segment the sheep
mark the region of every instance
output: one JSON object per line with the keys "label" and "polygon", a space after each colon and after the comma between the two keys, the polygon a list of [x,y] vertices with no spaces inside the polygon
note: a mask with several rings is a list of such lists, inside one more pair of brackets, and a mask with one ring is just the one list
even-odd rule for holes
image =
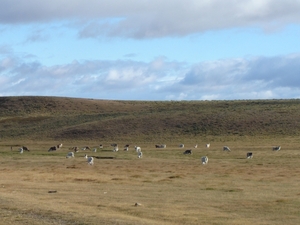
{"label": "sheep", "polygon": [[198,144],[194,145],[194,148],[197,148],[198,146]]}
{"label": "sheep", "polygon": [[66,158],[69,158],[74,157],[74,152],[69,152],[66,156]]}
{"label": "sheep", "polygon": [[143,154],[140,150],[138,153],[138,158],[142,158]]}
{"label": "sheep", "polygon": [[84,156],[84,158],[86,158],[87,160],[88,157],[86,153]]}
{"label": "sheep", "polygon": [[28,147],[24,146],[22,146],[23,150],[26,151],[30,151]]}
{"label": "sheep", "polygon": [[89,146],[86,146],[82,148],[83,151],[88,150],[90,150]]}
{"label": "sheep", "polygon": [[208,163],[208,157],[207,156],[203,156],[201,159],[203,165]]}
{"label": "sheep", "polygon": [[73,150],[74,152],[78,152],[79,150],[80,149],[76,146],[74,147],[70,147],[69,150]]}
{"label": "sheep", "polygon": [[52,151],[56,151],[57,149],[57,147],[55,146],[53,146],[49,148],[48,152]]}
{"label": "sheep", "polygon": [[124,149],[122,150],[126,151],[129,151],[129,146],[131,145],[127,144],[125,146],[124,144]]}
{"label": "sheep", "polygon": [[61,148],[63,145],[62,143],[61,143],[57,145],[57,149]]}
{"label": "sheep", "polygon": [[184,144],[180,144],[179,146],[180,148],[184,148]]}
{"label": "sheep", "polygon": [[20,154],[24,153],[23,152],[23,148],[22,147],[20,148],[19,149]]}
{"label": "sheep", "polygon": [[158,148],[166,148],[166,145],[165,144],[161,144],[161,145],[156,144],[155,147]]}
{"label": "sheep", "polygon": [[249,159],[253,158],[253,153],[251,152],[247,152],[246,158]]}
{"label": "sheep", "polygon": [[228,146],[224,146],[223,149],[223,151],[227,151],[230,152],[231,151],[229,147]]}
{"label": "sheep", "polygon": [[206,143],[206,148],[210,148],[210,143],[208,143],[207,145]]}
{"label": "sheep", "polygon": [[119,150],[118,147],[119,146],[114,146],[113,152],[117,152]]}
{"label": "sheep", "polygon": [[100,149],[103,149],[103,145],[101,143],[99,146]]}
{"label": "sheep", "polygon": [[137,152],[141,152],[141,147],[137,146],[135,146],[136,153]]}
{"label": "sheep", "polygon": [[88,156],[87,161],[89,165],[93,165],[94,161],[94,158],[93,157],[89,157]]}
{"label": "sheep", "polygon": [[273,149],[273,151],[279,151],[281,148],[281,146],[274,146]]}
{"label": "sheep", "polygon": [[192,154],[192,150],[190,148],[189,150],[184,150],[186,151],[182,153],[184,154]]}
{"label": "sheep", "polygon": [[95,148],[94,147],[93,152],[97,152],[97,148]]}

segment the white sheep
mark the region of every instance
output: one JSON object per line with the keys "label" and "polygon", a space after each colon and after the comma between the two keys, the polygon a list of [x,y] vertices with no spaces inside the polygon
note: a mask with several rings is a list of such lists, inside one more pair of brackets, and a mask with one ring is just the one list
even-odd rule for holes
{"label": "white sheep", "polygon": [[140,152],[141,152],[141,147],[137,146],[135,146],[135,149],[137,153]]}
{"label": "white sheep", "polygon": [[22,147],[20,148],[19,149],[20,154],[24,153],[23,152],[23,148]]}
{"label": "white sheep", "polygon": [[94,162],[94,158],[92,157],[88,157],[87,161],[89,165],[93,165]]}
{"label": "white sheep", "polygon": [[229,147],[228,146],[224,146],[223,149],[223,151],[229,151],[230,152],[231,151]]}
{"label": "white sheep", "polygon": [[74,157],[74,152],[69,152],[66,156],[66,158],[69,158]]}
{"label": "white sheep", "polygon": [[143,154],[140,150],[138,153],[138,158],[142,158]]}
{"label": "white sheep", "polygon": [[203,156],[201,159],[203,165],[208,163],[208,157],[207,156]]}

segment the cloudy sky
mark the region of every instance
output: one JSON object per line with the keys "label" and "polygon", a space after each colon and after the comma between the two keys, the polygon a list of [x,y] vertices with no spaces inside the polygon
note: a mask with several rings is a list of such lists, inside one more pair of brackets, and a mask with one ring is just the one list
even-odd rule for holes
{"label": "cloudy sky", "polygon": [[108,1],[92,0],[0,0],[0,96],[55,96],[123,100],[224,100],[247,99],[275,99],[300,98],[300,0],[152,0],[112,0]]}

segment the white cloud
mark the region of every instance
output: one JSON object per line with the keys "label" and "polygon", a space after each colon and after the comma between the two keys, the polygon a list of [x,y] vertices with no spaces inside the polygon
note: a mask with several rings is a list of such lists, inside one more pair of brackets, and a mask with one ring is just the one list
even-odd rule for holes
{"label": "white cloud", "polygon": [[277,98],[295,98],[300,95],[300,55],[295,54],[286,56],[268,57],[237,58],[203,62],[190,66],[184,63],[173,61],[160,57],[150,62],[142,62],[130,60],[98,60],[76,61],[66,64],[51,66],[46,66],[37,61],[30,61],[26,58],[10,61],[15,57],[0,59],[0,79],[2,95],[43,95],[50,95],[72,97],[103,98],[126,100],[202,100],[225,99],[254,99]]}
{"label": "white cloud", "polygon": [[[242,1],[230,0],[211,0],[207,1],[189,0],[184,1],[180,0],[167,0],[163,1],[157,0],[148,1],[132,0],[127,1],[119,0],[103,1],[91,0],[87,2],[83,0],[46,1],[34,0],[23,1],[15,0],[2,0],[0,11],[0,23],[4,24],[29,23],[45,23],[60,20],[82,21],[78,24],[79,36],[85,38],[89,37],[96,38],[103,36],[126,37],[139,39],[146,38],[157,38],[167,36],[182,36],[212,30],[242,27],[257,26],[267,31],[272,30],[284,26],[288,23],[299,24],[300,20],[300,0],[270,1],[272,0],[246,0]],[[35,40],[40,40],[46,37],[38,32],[28,38]]]}

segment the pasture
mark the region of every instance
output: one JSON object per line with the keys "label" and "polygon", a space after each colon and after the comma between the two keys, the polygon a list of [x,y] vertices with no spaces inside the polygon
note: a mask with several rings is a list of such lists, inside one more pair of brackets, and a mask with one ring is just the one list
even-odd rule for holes
{"label": "pasture", "polygon": [[[185,148],[178,147],[182,141],[167,143],[167,148],[154,148],[156,143],[139,141],[138,145],[142,148],[143,158],[139,159],[132,144],[128,152],[121,149],[117,152],[113,152],[109,142],[103,143],[104,147],[96,152],[80,150],[73,158],[66,158],[69,148],[76,145],[80,147],[87,143],[66,141],[61,149],[52,153],[47,151],[53,142],[44,141],[24,143],[30,148],[30,152],[18,153],[18,146],[13,146],[12,152],[10,147],[15,141],[6,142],[0,141],[0,168],[1,172],[0,187],[0,224],[34,224],[38,225],[59,224],[129,224],[161,225],[226,224],[246,225],[259,224],[300,224],[300,149],[298,137],[266,139],[260,139],[253,137],[246,140],[211,141],[210,149],[205,147],[206,142],[197,139],[198,148],[193,148],[196,142],[185,142]],[[92,166],[87,164],[84,154],[96,157]],[[207,155],[209,160],[207,165],[202,165],[201,157]],[[276,152],[271,150],[274,145],[282,145],[281,151]],[[245,154],[249,151],[253,152],[253,159],[247,159]],[[186,155],[182,153],[187,149],[192,149],[192,155]],[[230,146],[231,152],[222,151],[224,145]],[[89,143],[90,148],[97,147],[99,143]],[[122,146],[128,143],[118,143]]]}

